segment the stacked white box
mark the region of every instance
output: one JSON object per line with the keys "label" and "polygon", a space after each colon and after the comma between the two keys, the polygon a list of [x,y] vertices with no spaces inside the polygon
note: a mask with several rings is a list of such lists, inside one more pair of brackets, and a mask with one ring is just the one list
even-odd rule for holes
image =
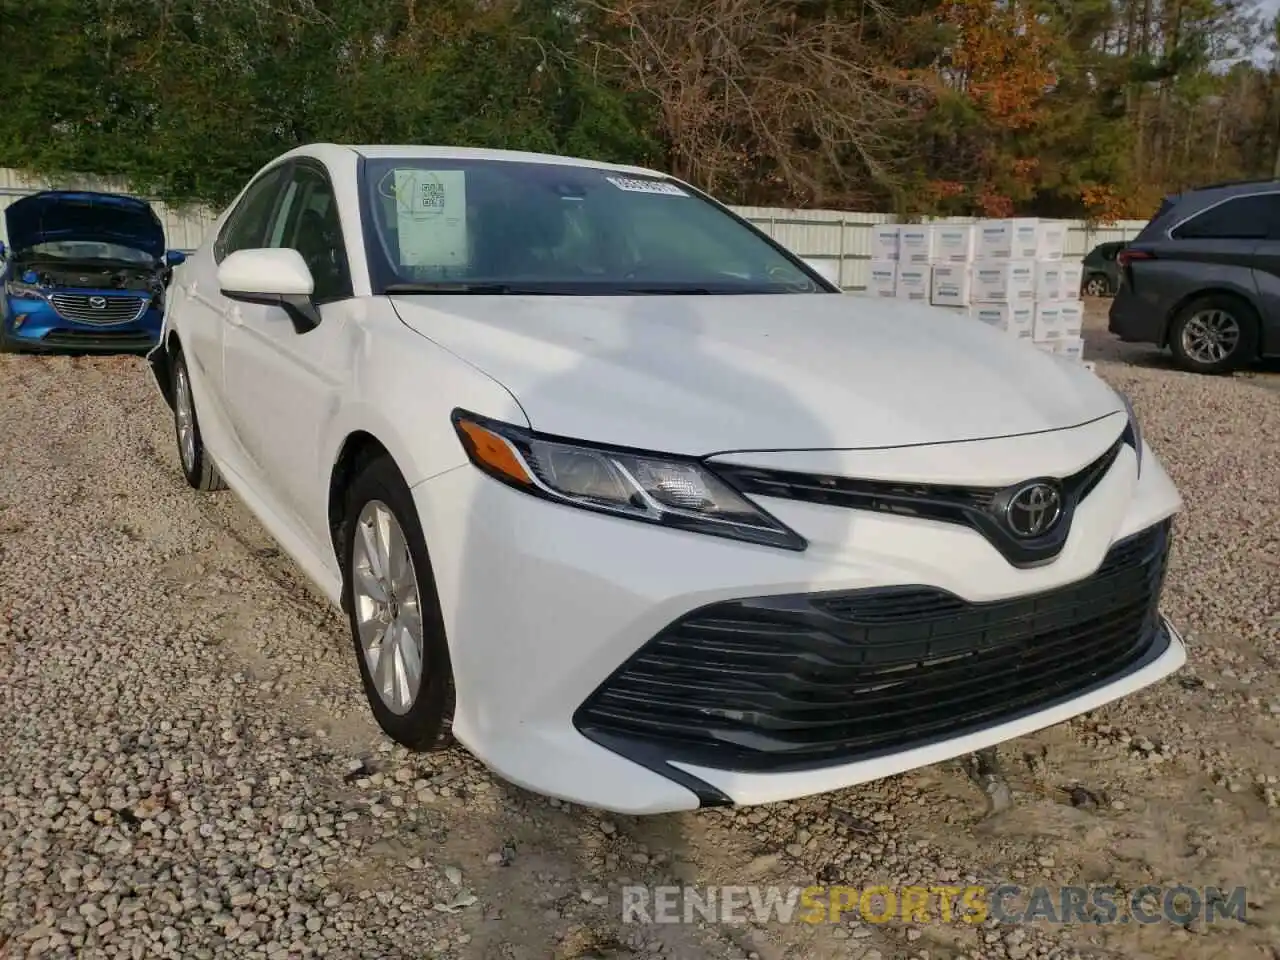
{"label": "stacked white box", "polygon": [[896,260],[884,259],[875,259],[869,262],[868,282],[866,292],[867,296],[892,298],[896,296],[896,285],[898,264]]}
{"label": "stacked white box", "polygon": [[1083,303],[1078,299],[1061,301],[1060,312],[1063,338],[1081,338],[1084,316]]}
{"label": "stacked white box", "polygon": [[1061,302],[1040,302],[1035,305],[1034,316],[1033,338],[1037,344],[1045,346],[1052,351],[1057,341],[1064,336],[1064,326],[1061,314]]}
{"label": "stacked white box", "polygon": [[1062,295],[1060,299],[1069,300],[1080,300],[1083,275],[1083,263],[1078,260],[1062,259],[1061,263],[1060,286]]}
{"label": "stacked white box", "polygon": [[1059,259],[1036,260],[1035,271],[1035,299],[1039,302],[1064,300],[1063,293],[1062,272],[1063,262]]}
{"label": "stacked white box", "polygon": [[934,231],[930,224],[903,224],[898,226],[898,258],[901,263],[925,265],[931,264],[934,259],[933,251]]}
{"label": "stacked white box", "polygon": [[928,303],[930,290],[931,269],[927,264],[919,265],[899,261],[898,266],[895,287],[895,294],[896,298]]}
{"label": "stacked white box", "polygon": [[974,260],[976,231],[973,224],[934,223],[932,227],[933,233],[933,255],[935,263],[970,263]]}
{"label": "stacked white box", "polygon": [[899,257],[899,226],[895,224],[878,224],[873,226],[871,240],[871,255],[873,260],[888,260],[897,261]]}
{"label": "stacked white box", "polygon": [[1010,303],[1033,302],[1035,298],[1035,284],[1034,261],[1022,259],[990,260],[975,261],[972,270],[971,294],[973,302],[990,303]]}
{"label": "stacked white box", "polygon": [[1037,260],[1060,260],[1064,258],[1067,232],[1067,224],[1062,221],[1049,221],[1039,221],[1037,232],[1037,246],[1035,256]]}
{"label": "stacked white box", "polygon": [[[1081,334],[1083,307],[1080,301],[1082,266],[1080,260],[1066,259],[1067,223],[1060,221],[1040,220],[1035,227],[1035,318],[1033,329],[1035,343],[1048,351],[1075,360],[1081,360],[1082,346]],[[1011,243],[1016,249],[1020,242],[1016,238]],[[1024,230],[1023,239],[1028,235]]]}
{"label": "stacked white box", "polygon": [[970,302],[972,275],[970,265],[966,263],[936,263],[931,268],[931,287],[930,302],[936,306],[967,308]]}
{"label": "stacked white box", "polygon": [[1053,345],[1060,341],[1079,339],[1082,329],[1083,313],[1082,304],[1078,301],[1042,301],[1035,305],[1034,338],[1038,343]]}
{"label": "stacked white box", "polygon": [[975,303],[968,309],[970,317],[995,327],[1018,339],[1033,340],[1033,331],[1035,311],[1034,306],[1030,304],[988,303]]}
{"label": "stacked white box", "polygon": [[1037,259],[1039,245],[1039,220],[1035,218],[1014,218],[1010,219],[980,221],[976,229],[975,260],[998,260]]}

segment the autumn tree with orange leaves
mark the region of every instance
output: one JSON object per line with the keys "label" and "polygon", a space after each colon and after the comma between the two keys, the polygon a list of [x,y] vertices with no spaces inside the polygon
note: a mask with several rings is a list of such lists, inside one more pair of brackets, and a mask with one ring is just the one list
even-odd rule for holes
{"label": "autumn tree with orange leaves", "polygon": [[1020,0],[946,0],[919,18],[938,28],[939,48],[934,60],[913,73],[929,97],[920,107],[919,173],[924,182],[919,198],[921,205],[959,212],[972,210],[988,216],[1007,216],[1035,194],[1040,160],[1033,149],[1037,132],[1052,116],[1045,103],[1056,79],[1052,63],[1054,38],[1029,4]]}

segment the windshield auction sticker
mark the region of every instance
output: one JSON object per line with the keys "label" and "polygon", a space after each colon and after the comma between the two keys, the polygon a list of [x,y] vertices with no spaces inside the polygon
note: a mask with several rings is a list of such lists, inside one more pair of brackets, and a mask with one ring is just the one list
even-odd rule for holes
{"label": "windshield auction sticker", "polygon": [[395,183],[399,261],[403,266],[464,266],[468,260],[465,171],[455,170],[431,171],[414,168],[395,170]]}
{"label": "windshield auction sticker", "polygon": [[688,193],[675,184],[663,181],[623,177],[619,176],[609,176],[604,179],[622,191],[673,196],[688,197]]}

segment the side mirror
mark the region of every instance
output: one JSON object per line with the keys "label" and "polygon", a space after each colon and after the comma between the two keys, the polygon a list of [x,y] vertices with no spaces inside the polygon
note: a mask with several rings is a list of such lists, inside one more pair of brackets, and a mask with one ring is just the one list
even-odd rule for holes
{"label": "side mirror", "polygon": [[177,250],[170,250],[165,253],[164,258],[166,265],[170,267],[175,267],[183,263],[187,258],[184,252]]}
{"label": "side mirror", "polygon": [[297,333],[305,333],[319,325],[320,315],[312,299],[314,280],[306,263],[298,252],[291,248],[254,248],[235,251],[222,260],[217,272],[219,286],[223,295],[232,300],[279,307],[287,313]]}
{"label": "side mirror", "polygon": [[838,262],[826,259],[810,258],[800,258],[809,268],[837,287],[841,287],[840,276],[840,267]]}

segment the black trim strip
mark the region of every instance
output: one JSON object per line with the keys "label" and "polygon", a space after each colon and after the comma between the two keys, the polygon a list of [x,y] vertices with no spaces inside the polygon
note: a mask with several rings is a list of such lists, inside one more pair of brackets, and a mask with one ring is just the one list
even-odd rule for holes
{"label": "black trim strip", "polygon": [[[1005,488],[952,486],[874,481],[722,463],[707,464],[721,477],[745,495],[778,498],[852,509],[880,512],[966,526],[980,533],[1011,565],[1022,568],[1040,565],[1058,556],[1067,541],[1076,507],[1097,485],[1113,465],[1122,447],[1131,442],[1129,428],[1103,454],[1074,475],[1063,478],[1033,478]],[[1018,538],[1002,519],[1007,501],[1029,483],[1040,481],[1058,489],[1062,502],[1062,516],[1046,535],[1035,538]]]}

